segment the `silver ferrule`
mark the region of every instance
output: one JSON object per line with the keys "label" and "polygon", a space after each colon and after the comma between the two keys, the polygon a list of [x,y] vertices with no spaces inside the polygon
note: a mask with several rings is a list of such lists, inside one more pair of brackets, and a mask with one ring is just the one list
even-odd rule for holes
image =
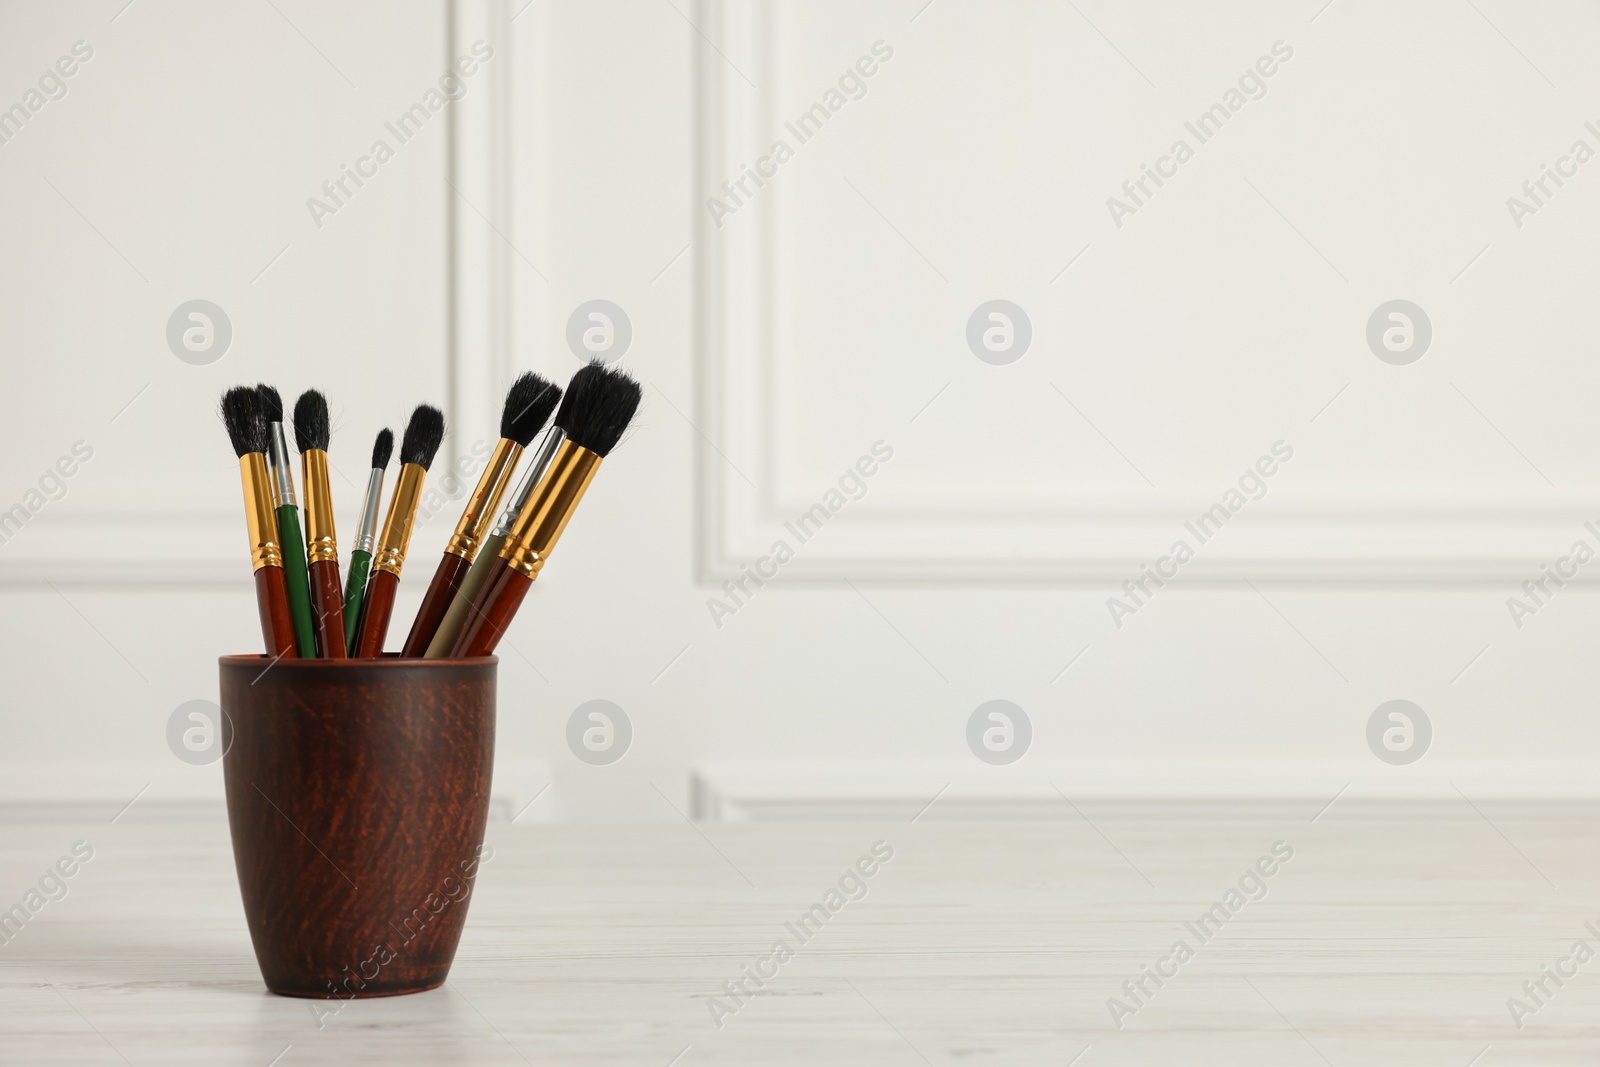
{"label": "silver ferrule", "polygon": [[383,468],[373,468],[369,475],[355,546],[355,550],[371,554],[375,541],[384,475]]}
{"label": "silver ferrule", "polygon": [[278,496],[278,505],[298,506],[289,458],[289,452],[282,422],[271,423],[271,436],[269,442],[269,461]]}
{"label": "silver ferrule", "polygon": [[521,481],[517,486],[500,518],[492,532],[493,536],[507,537],[515,522],[550,463],[557,449],[566,438],[565,432],[552,424],[547,430],[537,452],[530,461]]}

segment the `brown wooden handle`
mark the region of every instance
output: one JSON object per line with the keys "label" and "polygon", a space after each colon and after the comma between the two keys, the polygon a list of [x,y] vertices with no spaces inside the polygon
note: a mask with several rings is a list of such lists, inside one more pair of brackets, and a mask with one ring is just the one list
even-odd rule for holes
{"label": "brown wooden handle", "polygon": [[343,615],[343,598],[338,563],[330,560],[321,560],[310,564],[308,570],[314,623],[320,655],[325,658],[344,659],[348,656]]}
{"label": "brown wooden handle", "polygon": [[470,565],[469,561],[455,553],[445,552],[420,606],[401,653],[402,657],[422,657],[426,651],[447,612]]}
{"label": "brown wooden handle", "polygon": [[533,579],[509,567],[501,566],[485,583],[468,612],[468,620],[451,656],[457,658],[486,656],[493,653],[532,584]]}
{"label": "brown wooden handle", "polygon": [[352,654],[353,658],[376,658],[381,656],[394,605],[399,579],[391,571],[378,570],[373,572],[368,582],[357,633],[356,646]]}
{"label": "brown wooden handle", "polygon": [[261,567],[254,572],[258,608],[266,652],[272,658],[297,658],[292,619],[289,606],[284,568],[269,565]]}

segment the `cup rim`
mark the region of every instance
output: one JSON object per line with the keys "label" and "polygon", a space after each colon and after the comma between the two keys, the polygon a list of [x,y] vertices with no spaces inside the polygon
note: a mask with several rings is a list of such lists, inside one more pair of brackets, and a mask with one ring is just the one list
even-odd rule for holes
{"label": "cup rim", "polygon": [[[273,664],[273,669],[346,669],[354,667],[388,669],[401,668],[480,668],[497,666],[498,655],[466,658],[437,658],[403,657],[398,653],[386,653],[376,658],[348,658],[338,659],[322,657],[312,659],[284,658]],[[257,668],[272,661],[265,653],[223,655],[218,658],[219,667],[238,667]]]}

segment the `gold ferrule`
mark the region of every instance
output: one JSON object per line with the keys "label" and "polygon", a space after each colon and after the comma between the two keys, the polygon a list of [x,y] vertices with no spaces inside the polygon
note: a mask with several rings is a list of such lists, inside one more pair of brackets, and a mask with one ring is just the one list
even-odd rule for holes
{"label": "gold ferrule", "polygon": [[407,463],[402,465],[372,564],[374,569],[387,571],[398,577],[403,567],[426,474],[425,469],[419,465]]}
{"label": "gold ferrule", "polygon": [[536,578],[566,526],[602,461],[601,455],[566,440],[560,445],[538,485],[519,515],[500,555],[510,567],[531,579]]}
{"label": "gold ferrule", "polygon": [[523,447],[507,437],[498,442],[445,550],[469,561],[474,559],[510,485],[516,464],[523,451]]}
{"label": "gold ferrule", "polygon": [[271,480],[264,453],[254,452],[240,456],[240,466],[251,555],[252,569],[258,570],[265,566],[283,567],[283,557],[278,539],[276,518],[272,503]]}
{"label": "gold ferrule", "polygon": [[325,450],[313,449],[301,453],[302,465],[302,484],[305,495],[305,516],[308,564],[324,561],[339,562],[329,473],[328,456]]}

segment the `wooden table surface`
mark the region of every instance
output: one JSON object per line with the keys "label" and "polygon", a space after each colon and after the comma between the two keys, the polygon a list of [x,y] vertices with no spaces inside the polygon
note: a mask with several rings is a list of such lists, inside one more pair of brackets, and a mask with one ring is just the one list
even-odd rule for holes
{"label": "wooden table surface", "polygon": [[[568,1064],[700,1065],[869,1064],[1433,1064],[1594,1063],[1600,1060],[1600,962],[1571,956],[1577,940],[1600,952],[1598,821],[1465,810],[1458,818],[1359,815],[1137,818],[1085,813],[1032,822],[491,825],[494,858],[483,868],[454,970],[446,987],[425,994],[336,1005],[274,997],[262,987],[245,929],[226,830],[221,824],[33,824],[0,829],[0,909],[18,901],[80,839],[95,853],[0,951],[0,1062],[35,1065]],[[842,893],[828,894],[877,841],[894,854]],[[1557,963],[1570,976],[1534,1001],[1522,985]],[[804,940],[788,928],[814,905],[839,907]],[[1137,999],[1123,990],[1149,966],[1170,975]],[[753,997],[730,996],[724,984],[743,978]],[[756,989],[744,972],[771,974]],[[1216,903],[1212,926],[1195,924]]]}

